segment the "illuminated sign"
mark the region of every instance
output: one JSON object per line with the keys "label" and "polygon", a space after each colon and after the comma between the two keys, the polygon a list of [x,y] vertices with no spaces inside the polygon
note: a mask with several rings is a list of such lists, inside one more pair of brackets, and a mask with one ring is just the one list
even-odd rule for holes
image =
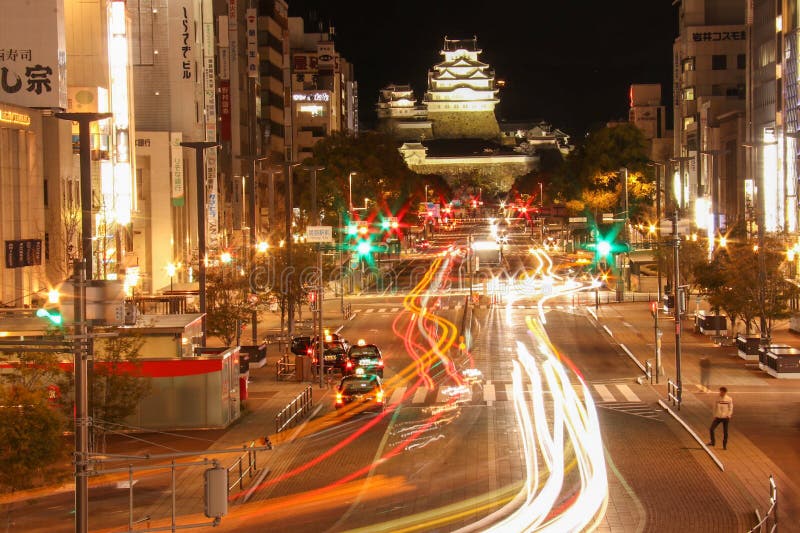
{"label": "illuminated sign", "polygon": [[318,102],[322,101],[326,102],[330,100],[330,94],[327,92],[312,92],[310,93],[293,93],[292,97],[293,101],[298,102],[312,102],[310,101]]}
{"label": "illuminated sign", "polygon": [[0,109],[0,122],[3,122],[12,124],[28,126],[31,122],[30,116],[20,113],[12,111]]}

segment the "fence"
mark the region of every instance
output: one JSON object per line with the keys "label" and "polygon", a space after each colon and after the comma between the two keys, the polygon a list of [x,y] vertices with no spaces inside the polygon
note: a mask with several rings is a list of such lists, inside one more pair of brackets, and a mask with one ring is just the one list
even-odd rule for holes
{"label": "fence", "polygon": [[770,533],[778,531],[778,517],[777,506],[778,495],[773,475],[770,475],[769,480],[769,488],[770,496],[769,498],[770,506],[763,519],[756,508],[755,513],[758,523],[746,533]]}
{"label": "fence", "polygon": [[292,379],[296,376],[296,367],[295,363],[289,361],[291,356],[285,355],[280,358],[276,363],[276,380],[278,381]]}
{"label": "fence", "polygon": [[669,399],[672,404],[676,406],[679,411],[680,409],[681,401],[680,386],[678,385],[670,379],[669,379],[667,383],[667,394]]}
{"label": "fence", "polygon": [[313,406],[312,387],[309,386],[301,393],[280,412],[275,416],[275,423],[276,433],[279,433],[288,427],[292,427],[309,414]]}
{"label": "fence", "polygon": [[[243,490],[245,478],[252,479],[257,474],[257,456],[254,447],[256,442],[251,442],[249,448],[242,454],[238,458],[231,466],[227,468],[228,476],[228,493],[238,484],[239,490]],[[238,470],[238,476],[231,484],[231,473]]]}

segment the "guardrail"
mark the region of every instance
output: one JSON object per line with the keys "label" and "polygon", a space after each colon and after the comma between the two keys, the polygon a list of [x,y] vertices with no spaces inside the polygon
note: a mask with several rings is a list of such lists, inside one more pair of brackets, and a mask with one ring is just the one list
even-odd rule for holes
{"label": "guardrail", "polygon": [[670,379],[669,379],[667,383],[667,395],[671,403],[675,406],[680,410],[681,400],[680,387]]}
{"label": "guardrail", "polygon": [[309,386],[301,393],[280,412],[276,415],[275,420],[276,433],[279,433],[285,429],[294,425],[300,420],[309,414],[313,406],[312,387]]}
{"label": "guardrail", "polygon": [[280,358],[276,363],[276,381],[291,379],[295,378],[296,371],[296,367],[295,363],[289,361],[291,356],[285,355]]}
{"label": "guardrail", "polygon": [[345,304],[343,308],[343,312],[344,320],[350,320],[350,319],[353,315],[352,308],[352,304],[348,303],[346,304]]}
{"label": "guardrail", "polygon": [[[257,458],[255,449],[247,449],[243,454],[239,456],[233,464],[227,468],[228,476],[228,493],[238,484],[239,490],[243,490],[245,477],[253,478],[258,470],[257,467]],[[238,478],[231,483],[231,473],[238,469]],[[251,442],[249,448],[254,448],[256,442]]]}
{"label": "guardrail", "polygon": [[769,486],[770,496],[769,498],[770,506],[763,519],[756,508],[755,513],[758,523],[746,533],[770,533],[778,531],[778,494],[773,475],[769,476]]}

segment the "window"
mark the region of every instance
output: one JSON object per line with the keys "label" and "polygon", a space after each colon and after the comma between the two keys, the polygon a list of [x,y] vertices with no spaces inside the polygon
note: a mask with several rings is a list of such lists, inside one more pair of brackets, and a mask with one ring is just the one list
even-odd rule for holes
{"label": "window", "polygon": [[711,89],[711,95],[714,96],[723,96],[724,94],[723,88],[722,85],[716,84],[712,84]]}
{"label": "window", "polygon": [[695,119],[694,116],[688,116],[683,118],[683,125],[684,129],[686,129],[691,125],[695,123]]}
{"label": "window", "polygon": [[744,54],[738,54],[737,57],[737,69],[742,70],[746,69],[746,55]]}
{"label": "window", "polygon": [[693,71],[695,70],[695,59],[694,57],[691,57],[683,59],[682,64],[682,69],[684,72]]}
{"label": "window", "polygon": [[695,100],[695,89],[692,85],[692,87],[688,87],[684,88],[683,93],[683,99],[687,101],[691,101]]}
{"label": "window", "polygon": [[712,55],[712,70],[725,70],[727,67],[727,57],[724,55]]}

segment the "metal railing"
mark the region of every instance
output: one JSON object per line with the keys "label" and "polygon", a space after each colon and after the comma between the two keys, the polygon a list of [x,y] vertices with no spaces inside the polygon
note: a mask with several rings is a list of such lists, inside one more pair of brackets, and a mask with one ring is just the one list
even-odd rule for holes
{"label": "metal railing", "polygon": [[680,410],[681,401],[680,396],[680,387],[670,379],[667,382],[667,395],[670,402]]}
{"label": "metal railing", "polygon": [[778,494],[773,475],[769,476],[769,486],[770,496],[769,498],[770,506],[763,518],[760,515],[757,509],[755,511],[756,518],[758,521],[756,525],[746,533],[772,533],[778,531]]}
{"label": "metal railing", "polygon": [[[227,468],[228,476],[228,493],[238,484],[239,490],[243,490],[245,478],[252,479],[258,471],[256,458],[255,442],[251,442],[249,448],[237,458],[233,464]],[[238,470],[238,476],[231,484],[231,473]]]}
{"label": "metal railing", "polygon": [[345,304],[343,308],[343,312],[344,320],[349,320],[353,315],[352,308],[352,304],[348,303],[346,304]]}
{"label": "metal railing", "polygon": [[276,433],[280,433],[283,430],[293,426],[310,413],[313,406],[312,387],[309,386],[302,392],[280,412],[275,416],[275,423]]}
{"label": "metal railing", "polygon": [[296,366],[294,362],[290,362],[290,356],[284,354],[280,360],[276,361],[276,381],[291,379],[295,377],[296,371]]}
{"label": "metal railing", "polygon": [[646,360],[645,363],[645,376],[650,382],[650,384],[653,384],[653,369],[652,364],[650,360]]}

